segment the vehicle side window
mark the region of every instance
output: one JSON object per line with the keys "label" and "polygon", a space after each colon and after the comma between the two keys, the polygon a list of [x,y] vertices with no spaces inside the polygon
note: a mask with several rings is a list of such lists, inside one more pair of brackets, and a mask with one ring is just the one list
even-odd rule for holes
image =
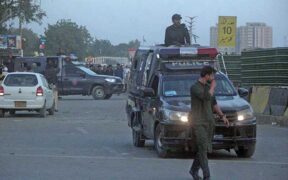
{"label": "vehicle side window", "polygon": [[64,71],[65,69],[65,75],[67,76],[74,77],[78,77],[82,74],[84,73],[79,69],[73,66],[65,66]]}
{"label": "vehicle side window", "polygon": [[142,84],[143,78],[144,68],[145,70],[146,58],[148,56],[143,55],[139,61],[139,62],[136,73],[136,82],[137,86],[141,86]]}
{"label": "vehicle side window", "polygon": [[153,53],[150,53],[148,56],[145,67],[143,77],[142,84],[143,86],[147,86],[149,74],[150,72],[151,62],[153,57]]}
{"label": "vehicle side window", "polygon": [[154,76],[153,80],[151,84],[151,87],[154,91],[156,97],[158,93],[159,81],[159,77],[158,76]]}
{"label": "vehicle side window", "polygon": [[47,88],[49,88],[49,86],[47,80],[43,77],[45,76],[40,76],[43,83],[43,86]]}

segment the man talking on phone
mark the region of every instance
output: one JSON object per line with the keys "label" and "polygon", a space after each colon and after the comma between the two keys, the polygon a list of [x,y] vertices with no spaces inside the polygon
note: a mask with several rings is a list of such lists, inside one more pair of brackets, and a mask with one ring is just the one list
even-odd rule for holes
{"label": "man talking on phone", "polygon": [[215,98],[214,93],[216,86],[215,76],[216,70],[210,66],[206,66],[201,69],[200,77],[197,82],[193,85],[190,90],[191,96],[191,118],[192,132],[195,142],[196,152],[195,157],[193,163],[189,172],[193,178],[195,180],[201,179],[198,174],[201,167],[203,174],[203,180],[210,180],[210,170],[209,170],[207,153],[212,152],[212,140],[214,131],[215,123],[213,111],[217,113],[227,126],[229,126],[229,121],[220,109]]}

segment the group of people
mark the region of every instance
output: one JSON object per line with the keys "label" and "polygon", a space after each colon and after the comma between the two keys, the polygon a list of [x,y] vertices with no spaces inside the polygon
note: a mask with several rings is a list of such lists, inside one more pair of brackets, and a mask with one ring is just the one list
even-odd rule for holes
{"label": "group of people", "polygon": [[103,66],[99,64],[100,65],[91,65],[90,68],[93,71],[97,74],[104,75],[116,76],[119,77],[124,80],[129,76],[130,69],[126,64],[125,68],[124,65],[118,64],[117,65],[114,69],[112,65],[107,65],[109,66],[103,65]]}

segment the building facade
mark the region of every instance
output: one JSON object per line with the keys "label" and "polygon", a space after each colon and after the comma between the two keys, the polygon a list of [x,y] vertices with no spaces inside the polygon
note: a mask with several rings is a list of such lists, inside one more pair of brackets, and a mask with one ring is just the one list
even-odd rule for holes
{"label": "building facade", "polygon": [[217,46],[218,30],[217,25],[212,27],[210,27],[210,46],[218,48],[219,51],[225,52],[229,54],[240,54],[244,50],[248,50],[260,48],[272,48],[273,46],[273,34],[272,27],[268,26],[264,23],[246,23],[246,25],[245,26],[241,26],[237,28],[236,43],[236,47],[234,48],[220,48]]}

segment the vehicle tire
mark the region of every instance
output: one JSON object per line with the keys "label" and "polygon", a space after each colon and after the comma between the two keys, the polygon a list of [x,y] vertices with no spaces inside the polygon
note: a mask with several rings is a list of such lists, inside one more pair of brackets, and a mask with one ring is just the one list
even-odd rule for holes
{"label": "vehicle tire", "polygon": [[134,127],[136,122],[136,118],[135,116],[132,123],[133,123],[132,129],[131,127],[132,131],[132,133],[133,145],[136,147],[144,147],[145,143],[145,141],[142,137],[142,133],[140,132],[135,131],[133,128],[133,125]]}
{"label": "vehicle tire", "polygon": [[157,153],[159,157],[163,158],[167,158],[169,156],[169,152],[168,151],[164,146],[161,141],[161,139],[163,136],[163,132],[161,128],[161,126],[162,125],[158,124],[155,131],[154,136],[154,146]]}
{"label": "vehicle tire", "polygon": [[241,158],[248,158],[252,156],[253,156],[253,155],[255,151],[255,145],[250,145],[252,146],[248,146],[248,148],[240,147],[239,148],[236,152],[237,156]]}
{"label": "vehicle tire", "polygon": [[92,91],[92,95],[95,100],[101,100],[105,99],[106,96],[104,88],[101,86],[97,86],[93,87]]}
{"label": "vehicle tire", "polygon": [[9,110],[9,114],[11,115],[15,115],[16,111],[14,110]]}
{"label": "vehicle tire", "polygon": [[55,103],[54,101],[52,106],[48,111],[49,115],[54,115],[55,109]]}
{"label": "vehicle tire", "polygon": [[46,117],[46,110],[47,112],[46,106],[46,102],[45,102],[43,107],[39,110],[40,117],[44,117],[42,118]]}
{"label": "vehicle tire", "polygon": [[112,94],[107,94],[104,99],[110,99],[112,96]]}
{"label": "vehicle tire", "polygon": [[0,118],[3,118],[5,115],[5,111],[2,109],[0,109]]}

